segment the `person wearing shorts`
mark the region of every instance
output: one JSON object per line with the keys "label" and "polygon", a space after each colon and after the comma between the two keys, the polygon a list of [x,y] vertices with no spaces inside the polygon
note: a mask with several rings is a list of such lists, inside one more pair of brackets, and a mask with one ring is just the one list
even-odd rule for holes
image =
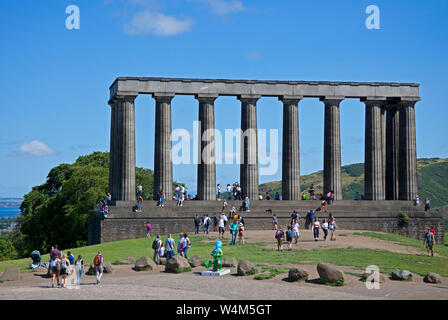
{"label": "person wearing shorts", "polygon": [[424,243],[426,243],[426,249],[429,257],[431,251],[431,256],[435,255],[434,254],[434,250],[433,249],[435,241],[434,233],[432,233],[430,229],[429,229],[427,233],[425,235]]}
{"label": "person wearing shorts", "polygon": [[293,231],[289,225],[287,228],[288,230],[286,232],[286,238],[288,250],[292,250]]}
{"label": "person wearing shorts", "polygon": [[293,237],[295,240],[295,244],[297,244],[299,239],[299,225],[296,219],[295,221],[292,225],[291,228],[293,233]]}
{"label": "person wearing shorts", "polygon": [[94,259],[94,266],[96,274],[97,281],[97,285],[99,285],[101,282],[101,278],[103,274],[103,257],[100,250]]}
{"label": "person wearing shorts", "polygon": [[276,231],[275,237],[277,240],[278,251],[282,251],[282,244],[285,236],[284,233],[280,225],[279,230]]}

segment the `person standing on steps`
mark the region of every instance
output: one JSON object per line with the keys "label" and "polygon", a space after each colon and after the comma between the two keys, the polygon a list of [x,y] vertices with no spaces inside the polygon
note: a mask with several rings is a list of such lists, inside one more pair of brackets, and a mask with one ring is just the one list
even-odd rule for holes
{"label": "person standing on steps", "polygon": [[272,216],[272,230],[277,230],[278,228],[278,220],[276,215],[275,212]]}

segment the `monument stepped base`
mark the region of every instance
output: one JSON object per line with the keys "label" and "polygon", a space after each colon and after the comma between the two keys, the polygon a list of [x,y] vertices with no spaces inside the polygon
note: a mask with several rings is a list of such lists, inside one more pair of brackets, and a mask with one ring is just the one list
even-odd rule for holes
{"label": "monument stepped base", "polygon": [[[309,210],[313,209],[320,221],[332,213],[336,220],[337,227],[341,230],[363,230],[389,232],[394,232],[405,236],[422,240],[427,229],[433,226],[436,230],[436,243],[444,243],[444,221],[442,212],[425,212],[422,205],[416,206],[410,201],[359,201],[341,200],[329,205],[327,213],[316,211],[320,206],[320,201],[312,200],[286,201],[263,200],[251,202],[250,212],[238,211],[244,218],[247,230],[270,230],[272,226],[272,216],[269,210],[276,214],[280,225],[286,227],[290,222],[291,213],[295,210],[301,215],[300,225],[302,229],[308,227],[305,220],[306,214]],[[134,212],[135,202],[118,201],[110,207],[110,213],[105,220],[101,214],[95,213],[89,220],[89,245],[113,241],[145,237],[146,233],[144,222],[149,222],[152,226],[152,235],[185,232],[194,234],[194,224],[193,219],[197,213],[201,217],[206,213],[211,217],[222,212],[222,201],[192,201],[185,201],[182,207],[177,206],[176,201],[168,201],[164,207],[157,207],[155,201],[144,201],[142,205],[142,212]],[[233,204],[239,210],[243,201],[229,201],[225,212],[227,216]],[[404,212],[410,218],[407,224],[401,223],[400,218]]]}

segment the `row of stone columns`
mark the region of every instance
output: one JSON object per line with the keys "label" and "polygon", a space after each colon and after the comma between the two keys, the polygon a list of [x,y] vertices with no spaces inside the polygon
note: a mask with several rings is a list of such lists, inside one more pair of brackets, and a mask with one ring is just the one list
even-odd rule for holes
{"label": "row of stone columns", "polygon": [[[366,106],[365,131],[365,200],[408,200],[413,199],[417,191],[416,172],[416,151],[414,101],[401,101],[393,105],[386,100],[368,100],[364,100]],[[116,96],[110,103],[112,110],[111,114],[110,177],[110,191],[116,200],[135,200],[135,135],[134,96]],[[152,94],[156,102],[155,123],[154,183],[154,199],[158,197],[162,189],[167,200],[172,198],[173,180],[172,174],[171,101],[175,94]],[[298,112],[298,106],[301,96],[283,96],[278,98],[283,102],[282,192],[283,200],[298,200],[300,193],[300,170]],[[214,142],[214,102],[218,95],[198,95],[200,132],[197,180],[197,191],[199,200],[213,200],[216,196],[216,172]],[[258,191],[258,162],[257,117],[256,104],[260,95],[242,95],[237,98],[241,101],[241,146],[240,183],[243,193],[251,199],[257,199]],[[325,107],[324,142],[324,174],[323,179],[324,193],[334,192],[336,200],[342,200],[341,171],[341,151],[339,106],[344,97],[321,97]]]}

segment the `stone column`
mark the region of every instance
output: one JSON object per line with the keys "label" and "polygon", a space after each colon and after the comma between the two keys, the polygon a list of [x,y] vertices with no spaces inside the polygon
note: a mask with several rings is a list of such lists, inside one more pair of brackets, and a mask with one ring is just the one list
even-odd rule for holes
{"label": "stone column", "polygon": [[386,113],[386,178],[385,176],[386,184],[386,200],[399,200],[399,171],[398,173],[399,165],[399,111],[396,105],[391,104],[387,106]]}
{"label": "stone column", "polygon": [[214,102],[218,95],[209,96],[197,95],[195,96],[199,103],[199,125],[200,125],[198,146],[200,146],[199,150],[197,179],[197,193],[199,200],[216,200],[216,174],[215,151],[215,135],[214,106]]}
{"label": "stone column", "polygon": [[383,143],[384,132],[383,127],[382,107],[386,101],[376,100],[370,100],[364,99],[366,107],[365,120],[365,180],[364,191],[366,200],[385,200],[384,179],[385,179],[383,166],[384,162]]}
{"label": "stone column", "polygon": [[241,125],[242,134],[241,139],[241,152],[240,175],[240,183],[243,196],[247,195],[251,201],[258,199],[258,152],[257,129],[257,118],[256,103],[261,96],[247,95],[242,95],[237,98],[242,102]]}
{"label": "stone column", "polygon": [[300,165],[299,142],[298,110],[298,104],[302,97],[284,96],[278,99],[283,102],[283,131],[282,162],[282,200],[296,200],[300,199]]}
{"label": "stone column", "polygon": [[154,167],[154,182],[153,195],[155,200],[158,200],[160,191],[163,190],[166,200],[171,200],[172,198],[173,181],[172,166],[172,145],[171,136],[172,132],[171,109],[171,101],[175,94],[164,94],[154,93],[152,97],[156,100],[155,121]]}
{"label": "stone column", "polygon": [[109,189],[113,200],[124,201],[136,201],[135,164],[135,116],[134,101],[137,96],[117,96],[109,102],[112,109],[111,115],[110,156],[109,181]]}
{"label": "stone column", "polygon": [[332,190],[333,190],[336,200],[342,200],[341,171],[341,157],[340,134],[340,127],[339,104],[345,97],[326,97],[321,99],[325,105],[324,143],[324,173],[323,186],[325,194]]}
{"label": "stone column", "polygon": [[416,101],[400,101],[399,106],[400,113],[399,118],[399,133],[400,137],[399,154],[399,186],[400,184],[399,193],[399,200],[410,200],[414,199],[417,193],[417,176],[416,153],[416,141],[415,118],[415,109],[414,109]]}

